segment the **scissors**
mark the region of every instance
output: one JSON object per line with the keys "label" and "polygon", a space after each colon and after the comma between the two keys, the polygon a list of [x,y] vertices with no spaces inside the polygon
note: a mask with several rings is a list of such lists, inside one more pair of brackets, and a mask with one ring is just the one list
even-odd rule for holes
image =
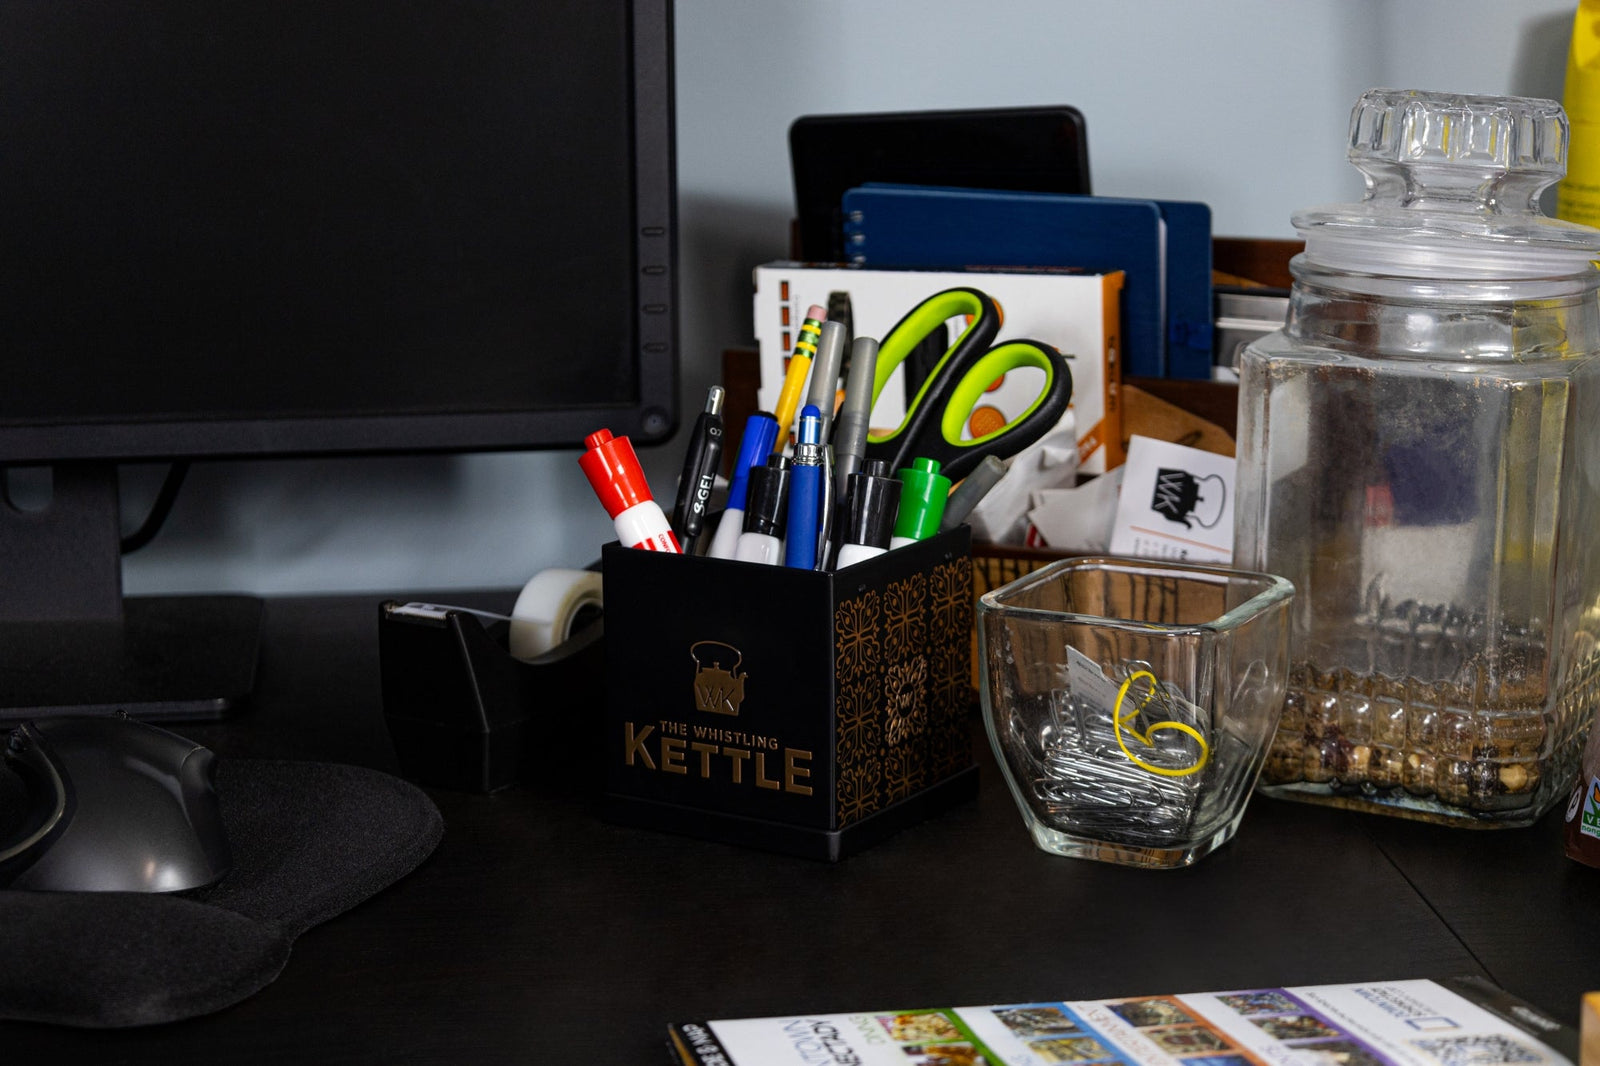
{"label": "scissors", "polygon": [[[940,463],[940,472],[956,481],[970,473],[990,454],[1005,460],[1021,451],[1053,428],[1066,412],[1072,393],[1072,376],[1066,360],[1054,347],[1032,340],[1015,340],[992,345],[1000,327],[1000,310],[993,299],[978,289],[960,287],[933,294],[911,310],[880,342],[872,393],[874,405],[893,370],[935,329],[957,314],[969,316],[967,326],[938,362],[909,404],[904,420],[892,432],[868,435],[865,458],[886,460],[894,471],[909,466],[915,457],[933,458]],[[983,394],[1005,373],[1024,366],[1043,370],[1045,381],[1040,393],[1022,413],[998,428],[966,440],[962,433]]]}

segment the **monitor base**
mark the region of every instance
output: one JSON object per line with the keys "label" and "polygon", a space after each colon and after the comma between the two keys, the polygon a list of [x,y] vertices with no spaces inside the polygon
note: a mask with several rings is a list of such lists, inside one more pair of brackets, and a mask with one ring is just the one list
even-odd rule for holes
{"label": "monitor base", "polygon": [[263,603],[259,598],[236,595],[128,598],[123,601],[122,621],[0,621],[0,720],[124,712],[135,718],[152,721],[214,720],[243,707],[254,686]]}

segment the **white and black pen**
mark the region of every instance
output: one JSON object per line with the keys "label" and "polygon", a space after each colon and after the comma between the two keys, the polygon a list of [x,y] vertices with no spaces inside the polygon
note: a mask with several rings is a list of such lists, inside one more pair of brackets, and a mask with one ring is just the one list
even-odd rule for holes
{"label": "white and black pen", "polygon": [[780,455],[771,455],[765,465],[751,467],[749,473],[747,506],[743,514],[743,527],[734,558],[742,561],[778,565],[783,564],[783,534],[786,524],[792,466],[790,458]]}
{"label": "white and black pen", "polygon": [[887,464],[880,460],[867,460],[860,470],[850,476],[848,491],[843,501],[844,518],[839,533],[841,544],[835,568],[841,570],[861,561],[883,554],[890,546],[902,486],[898,480],[889,476]]}

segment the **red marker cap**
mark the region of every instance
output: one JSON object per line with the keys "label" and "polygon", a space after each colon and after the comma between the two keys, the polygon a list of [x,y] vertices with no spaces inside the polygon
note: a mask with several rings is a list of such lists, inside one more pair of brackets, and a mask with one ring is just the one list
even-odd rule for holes
{"label": "red marker cap", "polygon": [[653,500],[644,473],[628,437],[614,438],[609,429],[600,429],[585,438],[586,452],[578,458],[579,464],[609,515],[613,517],[640,503]]}

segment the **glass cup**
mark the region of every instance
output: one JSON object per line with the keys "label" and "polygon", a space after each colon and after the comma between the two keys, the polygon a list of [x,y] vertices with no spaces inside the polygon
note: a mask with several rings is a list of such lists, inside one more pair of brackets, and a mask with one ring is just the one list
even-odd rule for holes
{"label": "glass cup", "polygon": [[1057,854],[1160,869],[1189,865],[1232,838],[1259,773],[1284,704],[1288,655],[1288,613],[1294,586],[1280,577],[1219,566],[1104,557],[1063,558],[981,597],[978,602],[982,702],[988,738],[1037,846]]}

